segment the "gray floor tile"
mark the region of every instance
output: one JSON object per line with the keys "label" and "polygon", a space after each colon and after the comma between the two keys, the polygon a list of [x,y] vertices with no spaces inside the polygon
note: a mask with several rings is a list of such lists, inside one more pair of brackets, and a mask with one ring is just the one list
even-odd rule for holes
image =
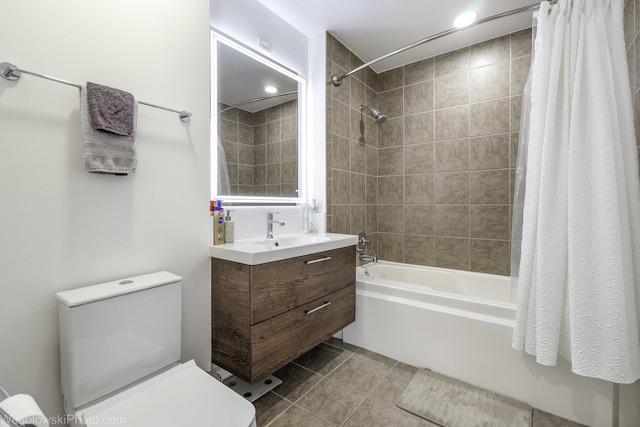
{"label": "gray floor tile", "polygon": [[418,370],[418,368],[401,362],[398,362],[392,369],[391,373],[407,378],[412,378]]}
{"label": "gray floor tile", "polygon": [[400,410],[384,405],[379,405],[377,402],[367,399],[363,403],[349,419],[344,427],[416,427],[420,421]]}
{"label": "gray floor tile", "polygon": [[398,400],[412,379],[398,375],[392,371],[386,375],[380,383],[376,387],[371,394],[370,397],[371,398],[391,406],[395,407]]}
{"label": "gray floor tile", "polygon": [[323,379],[323,377],[293,363],[290,363],[274,373],[276,377],[284,382],[273,390],[275,393],[292,402],[297,400]]}
{"label": "gray floor tile", "polygon": [[331,427],[331,425],[321,420],[298,406],[294,405],[287,410],[268,426],[271,427]]}
{"label": "gray floor tile", "polygon": [[353,357],[361,358],[364,360],[366,360],[379,363],[384,365],[390,369],[396,365],[398,361],[394,359],[385,356],[362,348],[360,348]]}
{"label": "gray floor tile", "polygon": [[355,392],[328,378],[322,381],[301,399],[299,400],[297,404],[320,418],[336,426],[341,426],[355,411],[365,399],[366,395]]}
{"label": "gray floor tile", "polygon": [[317,346],[293,361],[297,364],[323,376],[327,375],[347,359],[352,353],[346,354],[340,353],[323,346]]}
{"label": "gray floor tile", "polygon": [[346,353],[347,355],[355,352],[360,348],[356,346],[351,344],[346,343],[343,341],[333,337],[331,338],[320,345],[325,346],[343,354]]}
{"label": "gray floor tile", "polygon": [[334,371],[328,377],[357,392],[368,395],[388,373],[392,369],[385,364],[381,362],[374,361],[368,358],[364,358],[357,353],[347,360]]}
{"label": "gray floor tile", "polygon": [[264,427],[291,406],[291,403],[285,400],[272,392],[270,392],[255,401],[254,405],[256,409],[256,421],[258,427]]}

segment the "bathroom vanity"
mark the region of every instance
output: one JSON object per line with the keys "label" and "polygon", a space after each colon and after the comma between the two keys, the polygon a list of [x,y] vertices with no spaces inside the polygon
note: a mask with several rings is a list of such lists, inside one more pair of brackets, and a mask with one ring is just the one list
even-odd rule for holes
{"label": "bathroom vanity", "polygon": [[[213,362],[248,382],[254,383],[306,352],[355,320],[355,298],[356,236],[324,234],[313,236],[316,242],[309,244],[289,239],[276,239],[257,244],[252,257],[247,258],[246,251],[238,249],[242,243],[225,248],[211,246],[212,296],[212,356]],[[289,257],[294,251],[302,256]],[[274,258],[278,260],[265,262],[259,261]],[[233,255],[234,246],[239,253]]]}

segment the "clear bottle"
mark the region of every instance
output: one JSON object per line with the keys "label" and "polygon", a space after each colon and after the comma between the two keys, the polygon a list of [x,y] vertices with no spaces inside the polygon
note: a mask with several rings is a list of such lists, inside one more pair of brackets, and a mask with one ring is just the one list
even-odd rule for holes
{"label": "clear bottle", "polygon": [[234,211],[232,210],[227,210],[224,223],[224,237],[225,243],[232,243],[234,240],[234,223],[231,218],[230,213]]}

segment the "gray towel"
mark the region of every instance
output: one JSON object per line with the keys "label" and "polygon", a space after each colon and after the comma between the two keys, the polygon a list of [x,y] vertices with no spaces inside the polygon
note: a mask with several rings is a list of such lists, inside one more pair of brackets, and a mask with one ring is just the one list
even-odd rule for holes
{"label": "gray towel", "polygon": [[93,129],[108,132],[122,136],[134,136],[134,122],[135,100],[132,94],[125,91],[89,82],[87,84],[87,96],[90,116]]}
{"label": "gray towel", "polygon": [[134,104],[133,117],[133,136],[121,136],[96,130],[92,128],[88,104],[86,86],[82,85],[80,92],[80,104],[81,122],[84,146],[84,162],[85,168],[88,172],[120,175],[124,175],[135,172],[137,165],[135,141],[135,137],[137,104]]}

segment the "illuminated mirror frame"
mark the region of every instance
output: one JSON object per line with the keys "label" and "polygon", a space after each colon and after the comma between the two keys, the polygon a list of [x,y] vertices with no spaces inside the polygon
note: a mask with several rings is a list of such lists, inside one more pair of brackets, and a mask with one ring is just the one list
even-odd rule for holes
{"label": "illuminated mirror frame", "polygon": [[[210,108],[211,114],[210,153],[211,159],[210,173],[211,189],[211,200],[222,200],[228,203],[251,204],[299,204],[305,201],[307,189],[306,174],[307,170],[306,157],[307,150],[306,145],[306,80],[297,74],[277,64],[239,43],[219,33],[211,30],[211,104]],[[298,82],[298,197],[248,196],[221,195],[217,194],[217,167],[218,107],[217,72],[217,50],[218,43],[222,43],[273,69]]]}

